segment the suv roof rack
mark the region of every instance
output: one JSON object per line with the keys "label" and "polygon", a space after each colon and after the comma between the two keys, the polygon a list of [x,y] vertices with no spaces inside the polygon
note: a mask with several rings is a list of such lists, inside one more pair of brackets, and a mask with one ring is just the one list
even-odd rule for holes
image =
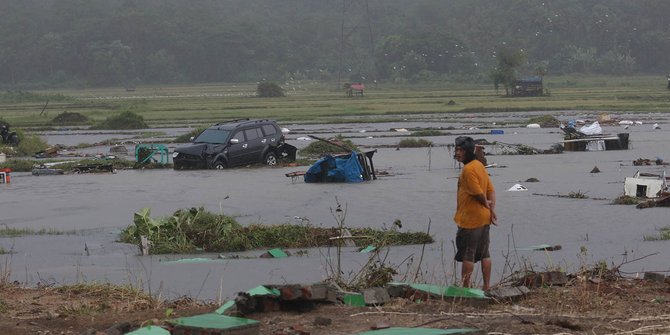
{"label": "suv roof rack", "polygon": [[215,125],[219,125],[229,123],[240,122],[244,121],[248,121],[251,119],[247,118],[242,118],[244,119],[236,119],[228,120],[221,122],[215,124]]}

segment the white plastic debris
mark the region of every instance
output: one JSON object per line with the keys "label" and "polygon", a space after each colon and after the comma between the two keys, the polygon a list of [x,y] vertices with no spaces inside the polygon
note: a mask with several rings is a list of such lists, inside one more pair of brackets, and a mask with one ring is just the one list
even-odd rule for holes
{"label": "white plastic debris", "polygon": [[633,121],[629,120],[623,120],[619,122],[619,125],[632,125],[634,124]]}
{"label": "white plastic debris", "polygon": [[397,132],[408,132],[408,130],[404,128],[398,128],[394,129],[391,129]]}
{"label": "white plastic debris", "polygon": [[641,121],[635,121],[634,124],[637,125],[641,125],[644,123]]}
{"label": "white plastic debris", "polygon": [[291,131],[287,128],[281,128],[282,133],[285,134],[287,134]]}
{"label": "white plastic debris", "polygon": [[593,135],[602,134],[602,129],[598,121],[593,122],[590,126],[584,126],[579,129],[580,132],[586,135]]}
{"label": "white plastic debris", "polygon": [[536,129],[541,128],[541,126],[540,125],[536,123],[531,123],[533,124],[529,124],[525,127],[528,128]]}
{"label": "white plastic debris", "polygon": [[524,186],[520,184],[515,184],[515,185],[508,189],[508,191],[527,191],[528,189]]}
{"label": "white plastic debris", "polygon": [[309,141],[312,139],[309,137],[298,137],[297,140],[305,141]]}
{"label": "white plastic debris", "polygon": [[658,123],[656,123],[653,125],[653,129],[660,129],[660,127]]}

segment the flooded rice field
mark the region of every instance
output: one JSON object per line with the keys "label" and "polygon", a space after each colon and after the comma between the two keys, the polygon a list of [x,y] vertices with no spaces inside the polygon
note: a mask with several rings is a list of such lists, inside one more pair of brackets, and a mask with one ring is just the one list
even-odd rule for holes
{"label": "flooded rice field", "polygon": [[[301,149],[310,142],[301,138],[309,134],[325,137],[341,134],[366,150],[378,149],[373,159],[376,170],[388,172],[373,181],[356,184],[309,184],[286,177],[286,173],[303,170],[308,167],[252,167],[218,171],[122,170],[112,174],[93,174],[34,176],[29,173],[12,173],[12,184],[0,185],[0,223],[3,227],[67,233],[0,238],[2,273],[24,284],[63,284],[81,281],[111,282],[138,286],[165,297],[188,296],[210,300],[224,299],[262,284],[311,282],[324,279],[335,252],[326,248],[308,249],[306,255],[277,259],[256,258],[266,250],[240,252],[241,259],[220,259],[209,262],[173,262],[183,258],[218,258],[211,254],[139,256],[138,247],[115,242],[119,231],[132,223],[133,213],[147,206],[153,216],[167,216],[178,209],[202,206],[209,210],[237,216],[240,223],[306,223],[328,227],[337,225],[332,212],[338,202],[346,206],[345,225],[355,227],[389,228],[396,219],[402,220],[402,231],[430,231],[436,242],[430,245],[393,247],[386,262],[397,267],[400,281],[405,273],[414,274],[420,258],[422,281],[438,284],[454,283],[454,242],[456,227],[452,219],[456,205],[456,190],[459,171],[448,146],[459,134],[470,134],[475,138],[547,149],[564,138],[560,129],[503,128],[504,134],[491,136],[489,129],[508,117],[494,114],[485,119],[461,115],[458,120],[426,120],[328,125],[286,124],[288,142]],[[644,271],[669,271],[670,241],[644,241],[645,235],[658,235],[658,228],[669,225],[670,208],[637,209],[627,205],[612,205],[612,200],[622,194],[624,178],[639,172],[662,173],[665,166],[634,166],[632,162],[639,158],[670,160],[670,124],[663,114],[631,114],[631,120],[645,118],[642,124],[624,130],[620,125],[603,126],[604,133],[630,132],[630,149],[618,151],[570,152],[550,155],[503,155],[501,146],[487,146],[488,162],[498,166],[488,169],[497,190],[499,225],[492,228],[493,282],[507,278],[511,267],[519,271],[522,263],[541,269],[560,267],[570,272],[602,260],[632,276]],[[394,148],[405,133],[393,130],[419,127],[440,127],[451,135],[425,138],[435,143],[433,148]],[[41,134],[51,144],[95,143],[103,138],[125,138],[117,133],[95,134],[80,131],[62,131]],[[347,247],[342,255],[346,274],[357,271],[369,256]],[[539,244],[561,245],[563,249],[549,253],[522,249]],[[585,193],[588,199],[555,197],[572,192]],[[91,152],[108,153],[109,145],[85,149]],[[527,186],[528,191],[507,191],[517,183]],[[586,115],[566,113],[559,118],[590,118]],[[158,130],[176,136],[189,129]],[[652,123],[658,123],[661,129],[652,129]],[[135,146],[127,144],[131,156]],[[596,165],[601,173],[590,173]],[[539,182],[525,182],[534,177]]]}

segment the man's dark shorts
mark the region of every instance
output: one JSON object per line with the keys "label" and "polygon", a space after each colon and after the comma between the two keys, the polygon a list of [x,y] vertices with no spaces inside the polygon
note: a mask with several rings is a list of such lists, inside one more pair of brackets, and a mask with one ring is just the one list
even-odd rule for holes
{"label": "man's dark shorts", "polygon": [[459,262],[467,261],[474,262],[478,262],[486,258],[490,258],[489,251],[489,235],[490,225],[486,225],[486,226],[473,229],[458,228],[456,239],[457,252],[454,259]]}

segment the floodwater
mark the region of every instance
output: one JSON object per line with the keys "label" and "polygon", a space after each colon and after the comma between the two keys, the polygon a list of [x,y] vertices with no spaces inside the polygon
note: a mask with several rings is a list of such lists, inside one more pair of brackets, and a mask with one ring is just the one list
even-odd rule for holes
{"label": "floodwater", "polygon": [[[505,121],[505,116],[493,115],[484,120],[463,116],[458,120],[322,125],[289,124],[288,142],[301,148],[310,142],[297,139],[309,134],[325,137],[343,133],[365,149],[378,148],[373,158],[376,170],[389,173],[373,181],[356,184],[307,184],[284,175],[307,167],[270,168],[256,167],[219,171],[123,170],[113,174],[88,174],[33,177],[30,173],[12,173],[12,184],[0,185],[0,225],[18,229],[43,229],[76,234],[40,235],[0,239],[0,247],[8,253],[0,255],[1,273],[27,285],[86,282],[111,282],[136,286],[163,297],[189,296],[209,300],[226,299],[258,285],[315,282],[329,275],[335,262],[335,249],[321,248],[309,249],[307,255],[276,259],[255,258],[266,250],[238,253],[242,258],[193,263],[171,262],[183,258],[217,258],[211,254],[138,256],[138,247],[115,242],[121,229],[132,224],[133,213],[144,207],[151,208],[151,216],[166,216],[178,209],[202,206],[209,210],[237,216],[240,223],[310,223],[317,226],[336,226],[333,210],[339,201],[346,208],[345,225],[355,227],[390,228],[396,219],[402,220],[402,231],[428,231],[437,240],[433,245],[392,247],[385,261],[398,269],[397,281],[414,278],[418,265],[421,281],[444,285],[454,283],[454,239],[456,228],[453,219],[458,169],[446,144],[453,143],[455,136],[470,133],[473,137],[546,149],[563,138],[560,129],[503,128],[504,135],[490,135],[488,129],[468,129]],[[552,155],[501,155],[501,147],[487,146],[488,162],[499,166],[488,170],[497,189],[499,225],[492,228],[493,282],[501,281],[524,264],[540,270],[558,266],[570,272],[603,260],[632,276],[642,271],[669,271],[670,241],[644,241],[644,235],[658,235],[658,228],[669,225],[670,208],[637,209],[633,206],[609,204],[623,192],[623,179],[637,172],[663,173],[663,166],[632,166],[636,158],[669,159],[670,125],[663,114],[630,115],[632,120],[643,120],[643,124],[629,127],[631,150],[617,151],[574,152]],[[427,127],[453,127],[452,135],[426,138],[437,144],[434,148],[396,149],[392,147],[405,134],[391,129]],[[341,255],[345,277],[357,272],[369,256],[346,247]],[[50,143],[95,143],[101,134],[44,134]],[[541,244],[562,245],[562,250],[551,252],[514,250]],[[549,196],[582,191],[590,199],[574,199]],[[594,116],[564,113],[560,119],[581,118],[594,120]],[[625,132],[620,126],[603,126],[604,133]],[[527,187],[529,191],[506,191],[517,182]],[[110,147],[97,147],[91,150],[106,152]],[[596,165],[601,173],[589,173]],[[107,138],[119,138],[118,134],[107,134]],[[539,182],[524,182],[534,176]],[[651,129],[656,121],[662,129]],[[188,129],[168,131],[177,134]]]}

